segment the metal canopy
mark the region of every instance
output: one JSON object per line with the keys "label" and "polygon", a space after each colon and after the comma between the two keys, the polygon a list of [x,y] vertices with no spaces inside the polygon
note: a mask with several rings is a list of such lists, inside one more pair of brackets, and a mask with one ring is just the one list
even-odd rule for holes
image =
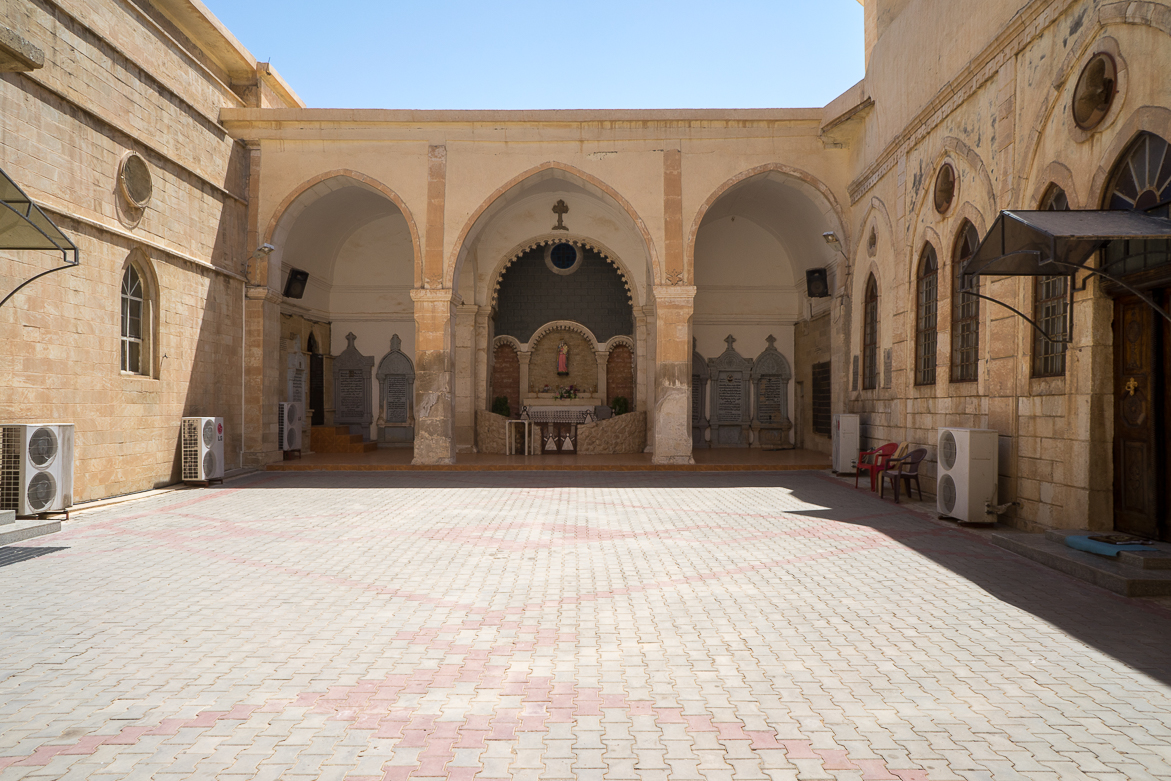
{"label": "metal canopy", "polygon": [[53,268],[35,275],[21,284],[0,301],[0,307],[19,290],[41,276],[79,265],[79,252],[77,247],[16,184],[4,171],[0,169],[0,250],[38,250],[61,251],[65,265]]}
{"label": "metal canopy", "polygon": [[[1113,242],[1126,242],[1122,247],[1130,247],[1129,242],[1171,242],[1171,219],[1142,212],[1115,210],[1012,210],[1001,211],[993,225],[961,270],[961,288],[973,295],[1005,307],[1018,314],[1050,341],[1071,341],[1052,337],[1028,316],[1005,303],[972,291],[972,281],[979,276],[1070,276],[1066,334],[1072,333],[1073,277],[1080,271],[1107,279],[1137,295],[1170,322],[1171,316],[1146,295],[1109,271],[1110,267],[1126,266],[1117,262],[1107,264],[1104,252],[1097,268],[1088,263],[1097,251],[1109,248]],[[1156,210],[1161,213],[1167,210],[1161,206]],[[1149,249],[1146,244],[1137,244],[1144,249]]]}
{"label": "metal canopy", "polygon": [[1171,239],[1171,221],[1139,212],[1090,210],[1086,211],[1002,211],[962,270],[964,287],[969,285],[972,277],[979,275],[1016,276],[1071,275],[1080,270],[1091,271],[1085,264],[1097,250],[1114,240],[1136,240]]}
{"label": "metal canopy", "polygon": [[6,173],[0,170],[0,201],[4,208],[0,210],[0,249],[28,250],[33,249],[61,251],[65,262],[74,265],[78,263],[78,250],[76,246],[15,183]]}

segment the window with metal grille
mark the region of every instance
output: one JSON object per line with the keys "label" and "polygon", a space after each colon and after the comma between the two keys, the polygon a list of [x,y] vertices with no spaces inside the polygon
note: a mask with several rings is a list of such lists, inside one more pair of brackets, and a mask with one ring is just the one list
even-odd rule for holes
{"label": "window with metal grille", "polygon": [[144,299],[141,277],[133,265],[128,265],[122,279],[121,296],[121,371],[143,374],[143,329]]}
{"label": "window with metal grille", "polygon": [[[1068,313],[1068,277],[1064,275],[1034,277],[1034,321],[1049,337],[1063,339],[1067,337]],[[1036,377],[1064,376],[1065,372],[1067,344],[1063,341],[1051,341],[1034,330],[1032,374]],[[1040,204],[1042,210],[1062,211],[1069,210],[1067,194],[1058,185],[1051,184]]]}
{"label": "window with metal grille", "polygon": [[965,221],[959,232],[953,259],[951,382],[975,382],[978,377],[979,335],[979,298],[970,293],[979,293],[979,276],[974,276],[969,283],[970,292],[961,290],[962,283],[961,274],[964,262],[972,255],[979,243],[979,234],[970,222]]}
{"label": "window with metal grille", "polygon": [[936,367],[938,288],[938,264],[936,252],[931,245],[927,243],[921,255],[917,282],[916,361],[915,385],[934,385],[936,380]]}
{"label": "window with metal grille", "polygon": [[832,417],[831,410],[831,361],[812,364],[812,426],[814,433],[827,437],[831,436]]}
{"label": "window with metal grille", "polygon": [[863,389],[873,389],[877,387],[878,369],[878,292],[875,278],[871,274],[867,283],[864,301],[863,336]]}

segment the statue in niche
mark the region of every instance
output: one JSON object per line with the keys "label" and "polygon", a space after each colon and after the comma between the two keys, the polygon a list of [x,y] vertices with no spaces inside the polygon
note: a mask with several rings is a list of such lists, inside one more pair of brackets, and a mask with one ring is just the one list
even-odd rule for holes
{"label": "statue in niche", "polygon": [[569,347],[565,342],[561,342],[558,347],[557,360],[557,374],[560,376],[567,376],[569,373],[568,365]]}

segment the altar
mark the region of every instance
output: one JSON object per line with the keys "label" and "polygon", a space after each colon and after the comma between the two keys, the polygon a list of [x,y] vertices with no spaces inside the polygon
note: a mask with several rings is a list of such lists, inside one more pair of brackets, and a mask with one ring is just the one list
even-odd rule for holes
{"label": "altar", "polygon": [[595,422],[598,418],[596,408],[603,403],[598,394],[580,394],[575,398],[569,399],[559,398],[557,393],[539,393],[522,399],[521,419],[531,421],[538,426],[541,433],[541,451],[545,453],[577,452],[577,425]]}

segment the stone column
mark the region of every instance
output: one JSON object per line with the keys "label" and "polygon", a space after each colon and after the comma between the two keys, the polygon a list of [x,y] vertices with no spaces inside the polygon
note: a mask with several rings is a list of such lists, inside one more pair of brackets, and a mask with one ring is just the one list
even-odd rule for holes
{"label": "stone column", "polygon": [[452,330],[455,320],[456,297],[451,289],[413,289],[410,294],[414,303],[416,328],[415,347],[415,397],[416,427],[413,463],[427,465],[452,464],[455,460],[455,442],[453,434],[453,389]]}
{"label": "stone column", "polygon": [[598,394],[601,399],[602,404],[608,404],[607,391],[607,368],[609,353],[604,350],[596,350],[598,385]]}
{"label": "stone column", "polygon": [[491,349],[491,314],[490,307],[479,307],[475,317],[475,331],[474,335],[475,343],[475,375],[474,410],[490,410],[488,395],[489,394]]}
{"label": "stone column", "polygon": [[692,455],[691,408],[691,318],[693,313],[696,288],[692,285],[655,286],[655,334],[656,398],[654,408],[654,432],[653,464],[694,464]]}
{"label": "stone column", "polygon": [[519,392],[520,396],[517,409],[520,410],[524,398],[530,393],[529,384],[529,365],[531,357],[531,353],[527,351],[518,351],[517,354],[519,366]]}
{"label": "stone column", "polygon": [[278,422],[277,418],[278,404],[282,395],[278,356],[280,352],[280,296],[268,286],[247,286],[244,316],[247,341],[245,345],[245,387],[243,433],[243,466],[262,466],[280,459],[281,453],[277,439]]}
{"label": "stone column", "polygon": [[476,316],[478,308],[474,305],[461,305],[456,306],[454,349],[454,419],[456,446],[457,452],[474,452],[474,414],[473,397],[475,381]]}

